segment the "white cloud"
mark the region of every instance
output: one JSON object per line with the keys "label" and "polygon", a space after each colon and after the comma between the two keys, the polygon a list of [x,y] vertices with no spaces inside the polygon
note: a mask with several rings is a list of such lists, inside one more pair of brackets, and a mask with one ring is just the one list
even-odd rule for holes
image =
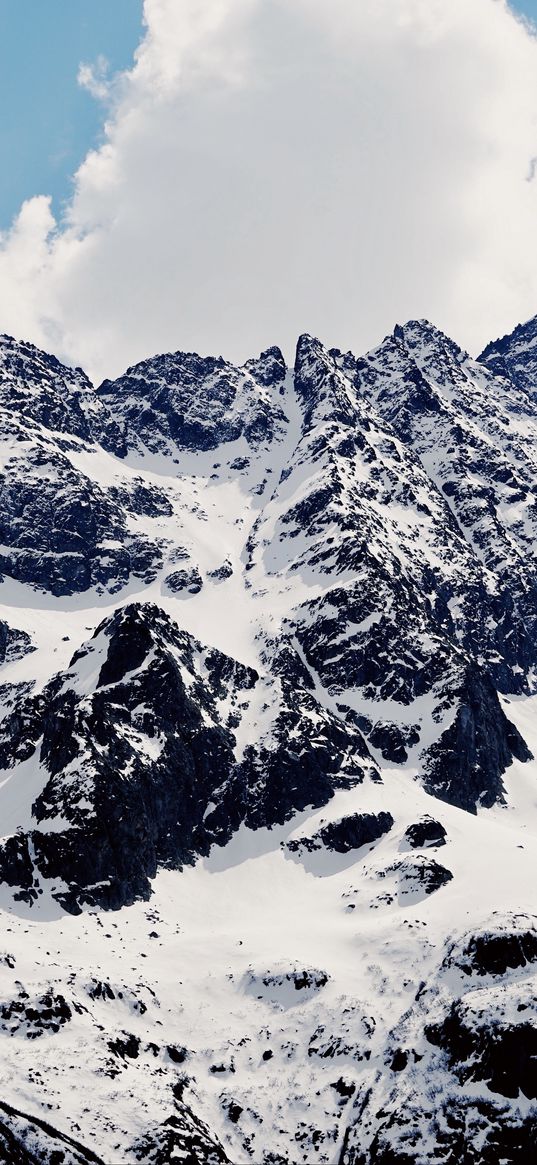
{"label": "white cloud", "polygon": [[78,76],[78,82],[81,88],[86,89],[96,100],[105,101],[109,101],[111,94],[110,67],[107,58],[101,55],[92,63],[81,63],[79,67]]}
{"label": "white cloud", "polygon": [[[54,224],[47,199],[29,200],[11,231],[0,239],[0,327],[48,346],[98,376],[118,374],[129,363],[158,350],[189,348],[243,358],[268,343],[281,343],[290,354],[299,330],[315,331],[328,342],[361,350],[376,342],[398,320],[426,314],[471,349],[537,311],[537,183],[526,181],[537,150],[537,41],[500,0],[244,0],[145,0],[146,31],[133,68],[115,91],[103,148],[89,153],[76,178],[75,194],[65,222]],[[85,84],[107,84],[93,72]]]}

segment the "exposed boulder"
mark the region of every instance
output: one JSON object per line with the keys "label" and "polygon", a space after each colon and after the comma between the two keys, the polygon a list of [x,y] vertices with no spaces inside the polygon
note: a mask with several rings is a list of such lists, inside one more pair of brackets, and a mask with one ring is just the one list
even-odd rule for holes
{"label": "exposed boulder", "polygon": [[322,825],[315,833],[290,839],[284,845],[291,853],[312,852],[323,847],[339,854],[345,854],[377,841],[392,829],[395,821],[389,812],[381,811],[377,813],[354,813]]}
{"label": "exposed boulder", "polygon": [[430,816],[426,815],[418,821],[413,823],[407,827],[403,839],[410,849],[437,848],[446,844],[446,839],[447,835],[446,830],[440,822]]}
{"label": "exposed boulder", "polygon": [[516,970],[537,963],[537,925],[536,920],[526,915],[522,914],[499,918],[495,925],[493,919],[490,926],[474,931],[453,943],[446,956],[445,967],[457,967],[467,976],[503,976],[511,970]]}

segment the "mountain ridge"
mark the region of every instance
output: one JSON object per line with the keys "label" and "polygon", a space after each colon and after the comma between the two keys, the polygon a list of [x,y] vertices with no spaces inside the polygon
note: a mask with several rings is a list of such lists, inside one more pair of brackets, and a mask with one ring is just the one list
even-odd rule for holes
{"label": "mountain ridge", "polygon": [[[291,369],[276,346],[236,367],[224,358],[177,352],[143,360],[100,386],[29,344],[0,336],[0,669],[0,896],[7,954],[0,957],[0,1038],[5,1040],[6,1139],[37,1144],[40,1162],[67,1136],[73,1161],[91,1143],[98,1159],[260,1161],[265,1165],[460,1162],[465,1134],[476,1165],[521,1160],[537,1130],[532,1060],[537,1032],[533,1017],[537,737],[533,725],[537,683],[537,367],[533,363],[534,320],[473,359],[427,320],[402,324],[364,356],[341,352],[304,333]],[[36,1085],[27,1048],[39,1037],[45,1071]],[[84,1084],[79,1097],[67,1095],[72,1078]],[[32,1125],[44,1108],[54,1127]],[[116,1112],[110,1104],[110,1080],[118,1083]],[[82,1039],[88,1064],[76,1063]]]}

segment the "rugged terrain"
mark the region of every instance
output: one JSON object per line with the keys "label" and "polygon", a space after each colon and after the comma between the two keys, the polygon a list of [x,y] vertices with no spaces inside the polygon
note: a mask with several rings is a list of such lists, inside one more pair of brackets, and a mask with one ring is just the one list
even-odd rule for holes
{"label": "rugged terrain", "polygon": [[337,351],[302,335],[292,369],[276,347],[236,368],[224,360],[178,352],[149,359],[99,387],[29,344],[0,337],[0,1041],[0,1162],[207,1163],[390,1165],[519,1162],[531,1159],[537,1136],[537,728],[537,324],[535,319],[487,348],[476,361],[426,321],[410,321],[363,357]]}

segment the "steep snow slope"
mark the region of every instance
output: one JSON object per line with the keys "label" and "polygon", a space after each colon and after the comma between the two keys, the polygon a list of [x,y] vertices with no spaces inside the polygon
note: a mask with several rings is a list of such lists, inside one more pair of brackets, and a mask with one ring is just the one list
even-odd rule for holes
{"label": "steep snow slope", "polygon": [[179,353],[147,360],[95,392],[81,372],[5,336],[0,342],[1,639],[0,724],[1,1081],[0,1150],[6,1160],[136,1162],[380,1163],[530,1160],[537,1130],[535,1102],[537,919],[534,914],[537,817],[535,490],[537,435],[530,356],[515,334],[517,376],[511,376],[503,340],[501,369],[474,361],[423,320],[395,330],[376,351],[358,359],[301,336],[293,371],[275,347],[238,369],[220,360]]}

